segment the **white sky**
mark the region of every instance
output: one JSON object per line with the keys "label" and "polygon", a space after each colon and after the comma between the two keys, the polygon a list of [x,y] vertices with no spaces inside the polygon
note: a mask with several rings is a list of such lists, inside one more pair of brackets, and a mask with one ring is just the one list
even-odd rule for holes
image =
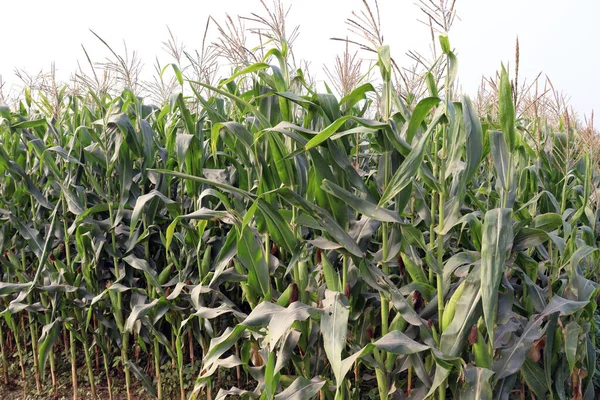
{"label": "white sky", "polygon": [[[1,0],[0,31],[3,37],[0,72],[8,88],[18,83],[13,72],[17,67],[32,73],[48,69],[54,60],[60,78],[67,79],[77,66],[76,62],[86,63],[81,47],[82,43],[94,61],[102,61],[108,54],[105,48],[88,30],[93,30],[120,53],[124,40],[130,50],[136,50],[146,65],[146,72],[151,73],[155,55],[165,63],[170,61],[162,49],[162,42],[168,39],[167,24],[188,49],[200,49],[206,20],[209,15],[222,22],[225,15],[247,15],[251,12],[264,13],[258,0],[137,1],[131,0],[74,1],[70,0]],[[596,127],[600,127],[600,103],[597,93],[600,88],[600,34],[596,28],[600,14],[600,0],[457,0],[456,7],[459,18],[448,35],[459,59],[459,79],[464,92],[474,97],[482,75],[493,75],[502,62],[513,64],[515,39],[518,34],[520,42],[520,79],[533,79],[540,72],[547,74],[556,88],[568,94],[575,109],[588,116],[592,108],[596,110]],[[362,0],[284,0],[284,4],[292,4],[287,27],[300,26],[300,34],[294,47],[296,57],[311,61],[312,72],[323,78],[322,64],[332,65],[336,55],[343,51],[344,45],[328,38],[348,36],[344,20],[351,16],[351,10],[361,10]],[[429,29],[416,20],[423,17],[414,0],[379,0],[382,28],[385,40],[391,47],[392,55],[402,62],[404,52],[413,49],[429,55]]]}

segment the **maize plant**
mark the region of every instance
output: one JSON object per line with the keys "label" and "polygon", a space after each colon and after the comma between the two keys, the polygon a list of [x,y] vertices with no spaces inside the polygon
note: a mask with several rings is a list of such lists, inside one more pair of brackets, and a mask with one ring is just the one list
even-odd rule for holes
{"label": "maize plant", "polygon": [[258,399],[510,399],[514,398],[595,399],[596,345],[600,223],[598,157],[582,139],[579,127],[566,116],[557,126],[517,115],[508,70],[500,68],[495,112],[480,116],[471,99],[454,93],[458,62],[447,35],[438,35],[442,76],[424,75],[427,95],[411,99],[397,92],[389,46],[377,46],[376,77],[351,89],[341,98],[308,84],[301,69],[293,70],[288,43],[282,39],[254,62],[239,65],[230,77],[213,84],[188,78],[175,64],[162,72],[173,71],[182,91],[163,104],[150,106],[128,89],[116,97],[100,92],[72,95],[60,90],[55,99],[27,94],[17,109],[0,108],[0,336],[3,385],[18,381],[28,394],[56,392],[60,376],[69,375],[75,400],[83,389],[96,399],[102,386],[111,400],[123,391],[128,398],[224,399],[228,397]]}

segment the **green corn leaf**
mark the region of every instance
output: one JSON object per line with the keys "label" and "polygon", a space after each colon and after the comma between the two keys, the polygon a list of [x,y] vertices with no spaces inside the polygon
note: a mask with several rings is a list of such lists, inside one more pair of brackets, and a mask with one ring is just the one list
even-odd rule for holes
{"label": "green corn leaf", "polygon": [[203,360],[204,368],[208,368],[219,360],[220,356],[230,349],[243,334],[247,328],[260,327],[264,327],[268,326],[271,320],[280,312],[286,309],[271,302],[262,302],[241,322],[234,327],[229,327],[219,336],[212,339],[208,350]]}
{"label": "green corn leaf", "polygon": [[565,353],[569,367],[569,370],[572,375],[575,366],[579,341],[580,326],[576,321],[572,321],[566,325],[564,336],[565,349]]}
{"label": "green corn leaf", "polygon": [[532,224],[534,228],[542,230],[546,232],[550,232],[561,227],[563,223],[563,219],[559,214],[553,213],[546,213],[544,214],[538,215],[533,219]]}
{"label": "green corn leaf", "polygon": [[346,346],[346,340],[348,325],[349,309],[342,301],[342,294],[337,292],[327,292],[325,300],[323,301],[324,313],[322,317],[320,326],[323,337],[323,346],[332,370],[336,379],[336,385],[339,388],[343,381],[344,375],[342,369],[342,354]]}
{"label": "green corn leaf", "polygon": [[528,228],[522,228],[517,234],[514,238],[512,250],[513,252],[521,251],[527,249],[533,248],[549,240],[550,238],[546,232],[542,230],[538,229]]}
{"label": "green corn leaf", "polygon": [[328,94],[319,93],[317,96],[318,102],[325,115],[329,121],[333,121],[338,120],[341,116],[338,102],[334,95]]}
{"label": "green corn leaf", "polygon": [[144,316],[148,314],[158,303],[158,299],[154,299],[151,303],[140,305],[135,305],[132,309],[130,314],[125,324],[124,331],[129,333],[133,332],[135,322],[139,320]]}
{"label": "green corn leaf", "polygon": [[162,201],[165,205],[171,205],[175,202],[168,198],[158,191],[157,190],[153,190],[148,193],[137,198],[137,200],[131,216],[130,233],[132,236],[142,213],[146,205],[153,200],[158,200]]}
{"label": "green corn leaf", "polygon": [[540,315],[540,316],[544,317],[549,316],[553,314],[558,312],[561,316],[570,315],[578,311],[586,306],[590,301],[577,301],[566,299],[558,295],[554,295],[551,300]]}
{"label": "green corn leaf", "polygon": [[423,325],[424,321],[409,303],[389,277],[382,272],[380,268],[377,268],[370,263],[362,262],[360,265],[361,278],[369,285],[380,292],[385,292],[389,293],[390,299],[395,308],[407,322],[412,325],[419,326]]}
{"label": "green corn leaf", "polygon": [[325,385],[326,381],[316,377],[309,381],[308,379],[300,376],[294,380],[294,382],[283,391],[274,397],[275,400],[306,400],[312,398],[319,393],[320,389]]}
{"label": "green corn leaf", "polygon": [[429,125],[427,130],[417,142],[407,157],[402,163],[397,171],[393,176],[381,197],[379,202],[379,206],[383,205],[387,202],[392,199],[406,187],[414,178],[421,165],[424,153],[425,147],[433,130],[444,114],[443,112],[443,108],[439,108]]}
{"label": "green corn leaf", "polygon": [[67,206],[70,212],[77,216],[83,214],[85,210],[80,200],[71,189],[66,186],[61,184],[61,190],[67,203]]}
{"label": "green corn leaf", "polygon": [[216,156],[217,139],[222,129],[229,133],[235,144],[240,143],[243,147],[232,146],[231,150],[238,154],[235,156],[242,158],[245,165],[252,166],[253,152],[253,135],[241,124],[234,122],[223,122],[212,125],[211,136],[213,156]]}
{"label": "green corn leaf", "polygon": [[533,343],[542,337],[548,325],[542,326],[544,322],[544,318],[555,313],[560,313],[560,315],[569,315],[585,307],[588,302],[579,302],[565,299],[555,295],[546,307],[543,312],[538,315],[533,316],[523,330],[520,336],[513,342],[511,346],[501,351],[500,356],[494,363],[493,367],[497,381],[513,374],[521,368]]}
{"label": "green corn leaf", "polygon": [[465,385],[461,392],[461,399],[468,400],[492,400],[493,396],[493,392],[491,384],[491,379],[494,373],[494,372],[488,369],[469,366],[464,370],[465,378]]}
{"label": "green corn leaf", "polygon": [[402,222],[398,214],[384,208],[379,207],[375,204],[360,198],[347,191],[343,188],[330,181],[325,178],[321,186],[326,192],[340,199],[360,213],[378,221],[389,222]]}
{"label": "green corn leaf", "polygon": [[14,224],[21,235],[27,242],[36,256],[41,257],[44,246],[44,243],[38,231],[31,227],[22,223],[20,219],[16,218],[12,215],[8,216],[13,224]]}
{"label": "green corn leaf", "polygon": [[52,322],[43,326],[41,334],[39,338],[38,357],[38,363],[40,375],[43,377],[45,376],[45,370],[49,354],[53,350],[53,346],[59,336],[60,330],[60,323],[62,320],[62,318],[57,318]]}
{"label": "green corn leaf", "polygon": [[378,48],[378,64],[380,68],[381,73],[383,81],[389,82],[391,78],[392,72],[392,63],[390,54],[390,50],[389,46],[385,45]]}
{"label": "green corn leaf", "polygon": [[275,364],[275,357],[276,353],[272,350],[268,355],[268,359],[267,363],[265,367],[265,380],[264,385],[266,398],[273,398],[279,382],[280,374],[274,374]]}
{"label": "green corn leaf", "polygon": [[130,254],[123,258],[123,260],[132,267],[136,269],[144,272],[147,278],[149,283],[157,290],[161,291],[161,287],[158,281],[158,277],[156,272],[150,265],[146,260],[139,258],[132,254]]}
{"label": "green corn leaf", "polygon": [[508,74],[503,64],[502,66],[498,94],[498,101],[501,127],[504,135],[509,152],[513,152],[516,146],[515,119],[515,112],[512,89]]}
{"label": "green corn leaf", "polygon": [[173,69],[176,78],[179,84],[179,85],[183,85],[184,80],[183,79],[183,75],[178,65],[174,63],[172,63],[164,66],[161,71],[160,75],[162,76],[166,70],[170,67]]}
{"label": "green corn leaf", "polygon": [[545,380],[544,375],[543,369],[530,359],[528,357],[523,364],[520,370],[526,384],[530,388],[537,398],[546,398],[546,394],[548,391]]}
{"label": "green corn leaf", "polygon": [[126,365],[134,374],[138,380],[142,383],[142,385],[146,391],[148,393],[152,396],[157,397],[157,392],[152,380],[145,371],[136,364],[129,360],[127,360]]}
{"label": "green corn leaf", "polygon": [[29,288],[31,285],[27,283],[16,283],[0,282],[0,296],[4,297],[5,296],[10,295],[14,293],[20,292],[22,290]]}
{"label": "green corn leaf", "polygon": [[220,388],[216,395],[215,400],[225,400],[229,396],[238,396],[236,398],[245,398],[245,397],[254,399],[259,397],[259,395],[253,392],[246,390],[240,389],[234,386],[229,389]]}
{"label": "green corn leaf", "polygon": [[206,83],[195,81],[190,80],[190,83],[201,86],[220,94],[230,99],[239,104],[240,108],[244,108],[250,111],[257,119],[260,123],[262,130],[270,126],[268,119],[256,108],[249,103],[238,96],[232,94],[222,89],[218,88]]}
{"label": "green corn leaf", "polygon": [[355,240],[350,237],[346,232],[331,216],[328,212],[321,208],[312,204],[297,194],[286,188],[284,188],[278,191],[278,193],[285,201],[292,205],[300,208],[310,215],[319,225],[322,229],[338,241],[347,250],[352,254],[359,257],[363,257],[363,252]]}
{"label": "green corn leaf", "polygon": [[343,97],[340,101],[340,106],[344,106],[346,110],[351,108],[360,101],[366,99],[366,93],[375,92],[374,86],[370,83],[366,83],[359,86],[354,89],[347,95]]}
{"label": "green corn leaf", "polygon": [[546,387],[552,392],[553,383],[554,379],[552,368],[552,364],[553,360],[556,356],[554,353],[554,344],[556,332],[556,328],[559,315],[555,314],[550,317],[546,332],[546,340],[543,351],[543,362],[544,372],[546,380]]}
{"label": "green corn leaf", "polygon": [[229,78],[220,82],[219,85],[221,87],[225,86],[229,83],[234,81],[237,77],[248,74],[266,69],[270,67],[270,65],[265,63],[254,63],[236,72]]}
{"label": "green corn leaf", "polygon": [[275,166],[279,177],[285,186],[292,186],[294,183],[294,172],[292,162],[286,158],[288,152],[280,138],[274,134],[269,134],[268,137],[270,154],[275,162]]}
{"label": "green corn leaf", "polygon": [[305,150],[309,150],[319,145],[324,142],[337,132],[337,130],[341,127],[352,117],[347,116],[346,117],[342,117],[338,119],[333,122],[323,130],[306,143]]}
{"label": "green corn leaf", "polygon": [[490,137],[491,151],[497,178],[504,190],[508,190],[508,182],[510,171],[510,165],[511,161],[503,132],[497,131],[490,131]]}
{"label": "green corn leaf", "polygon": [[429,114],[434,107],[438,106],[441,101],[438,97],[429,97],[421,100],[417,105],[413,111],[409,122],[406,126],[406,132],[403,132],[403,136],[404,136],[407,143],[411,144],[416,133],[419,128],[425,119]]}
{"label": "green corn leaf", "polygon": [[533,343],[541,337],[545,331],[545,327],[542,326],[544,319],[539,317],[529,321],[521,334],[510,347],[505,349],[500,352],[500,357],[494,362],[493,367],[496,379],[499,380],[515,373],[521,368]]}
{"label": "green corn leaf", "polygon": [[585,245],[583,245],[576,250],[571,257],[570,266],[570,273],[572,274],[576,273],[578,267],[582,260],[594,253],[598,251],[598,248],[593,247]]}
{"label": "green corn leaf", "polygon": [[339,275],[325,254],[322,254],[321,259],[321,263],[324,277],[327,289],[331,291],[338,292],[342,291]]}
{"label": "green corn leaf", "polygon": [[262,246],[260,246],[259,240],[251,229],[245,229],[238,233],[237,251],[237,255],[241,262],[251,275],[252,274],[256,277],[259,287],[255,288],[255,290],[262,292],[264,296],[269,297],[271,292],[270,283],[270,275],[269,268],[265,260],[265,255]]}
{"label": "green corn leaf", "polygon": [[253,194],[241,189],[237,188],[233,186],[218,182],[214,180],[208,179],[187,174],[169,170],[159,169],[149,169],[149,171],[155,171],[162,174],[166,175],[194,181],[211,185],[228,192],[236,193],[251,199],[255,197]]}
{"label": "green corn leaf", "polygon": [[430,349],[430,346],[414,341],[416,340],[411,339],[400,331],[394,330],[385,335],[374,343],[377,348],[381,349],[394,354],[405,355],[417,353]]}
{"label": "green corn leaf", "polygon": [[281,215],[279,211],[274,208],[270,203],[262,199],[258,199],[257,202],[258,206],[266,221],[269,232],[274,241],[292,254],[297,245],[297,240],[289,225]]}
{"label": "green corn leaf", "polygon": [[498,298],[498,293],[499,287],[504,271],[505,264],[509,257],[513,242],[512,213],[512,209],[494,209],[487,212],[484,219],[482,249],[481,256],[481,281],[486,283],[481,286],[481,294],[485,324],[492,343],[494,338],[494,327],[495,323]]}
{"label": "green corn leaf", "polygon": [[460,297],[456,303],[455,312],[451,322],[443,332],[440,338],[440,349],[443,354],[452,357],[457,356],[462,352],[465,345],[465,341],[472,327],[481,315],[481,310],[479,303],[481,296],[481,276],[480,267],[474,267],[465,280],[464,286]]}
{"label": "green corn leaf", "polygon": [[441,385],[445,383],[450,374],[451,371],[443,366],[439,363],[435,363],[435,372],[432,384],[427,393],[425,398],[432,396],[438,389]]}
{"label": "green corn leaf", "polygon": [[466,165],[463,179],[465,182],[469,182],[479,168],[483,152],[483,133],[480,120],[472,103],[468,96],[464,96],[462,102],[464,123],[466,132]]}
{"label": "green corn leaf", "polygon": [[275,94],[291,101],[302,106],[303,107],[308,110],[312,107],[319,107],[315,103],[311,101],[304,97],[298,95],[292,92],[277,92]]}
{"label": "green corn leaf", "polygon": [[321,311],[312,307],[297,301],[296,301],[284,310],[277,313],[276,317],[272,318],[268,326],[269,338],[269,345],[270,349],[274,349],[278,342],[292,325],[295,321],[304,321],[312,316],[316,317],[321,315]]}
{"label": "green corn leaf", "polygon": [[31,120],[19,122],[12,125],[13,130],[14,129],[30,129],[46,125],[46,120],[42,118],[42,119]]}

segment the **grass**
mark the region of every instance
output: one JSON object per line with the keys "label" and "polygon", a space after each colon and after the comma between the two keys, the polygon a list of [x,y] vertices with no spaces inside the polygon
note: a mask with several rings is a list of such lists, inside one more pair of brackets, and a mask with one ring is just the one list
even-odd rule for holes
{"label": "grass", "polygon": [[[457,398],[595,398],[599,225],[597,138],[591,124],[581,123],[547,79],[543,91],[541,78],[521,89],[517,75],[501,65],[497,76],[487,80],[475,102],[455,91],[457,59],[448,34],[455,16],[454,2],[421,3],[434,42],[432,62],[413,52],[417,65],[410,74],[396,64],[381,32],[378,6],[368,5],[348,21],[356,39],[345,40],[346,52],[328,74],[339,95],[317,89],[295,62],[291,46],[297,30],[285,30],[285,9],[279,4],[265,15],[245,19],[260,27],[245,31],[231,19],[219,26],[223,39],[194,56],[183,51],[172,34],[168,45],[177,63],[156,67],[159,73],[153,85],[139,83],[136,57],[118,56],[101,66],[108,75],[80,76],[77,92],[53,82],[39,91],[25,91],[15,108],[0,108],[0,333],[3,394],[20,396],[25,387],[42,398],[52,393],[73,398],[223,398],[227,396],[268,399]],[[378,59],[366,72],[348,48],[355,44]],[[226,55],[234,69],[227,79],[216,79],[216,62]],[[245,34],[256,34],[264,45],[249,52]],[[149,106],[140,95],[144,89],[166,100]],[[112,94],[110,79],[126,83],[128,88]]]}

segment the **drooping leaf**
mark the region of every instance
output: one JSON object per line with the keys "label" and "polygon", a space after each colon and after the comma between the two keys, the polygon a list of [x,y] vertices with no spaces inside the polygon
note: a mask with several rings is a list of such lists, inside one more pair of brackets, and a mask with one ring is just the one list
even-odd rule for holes
{"label": "drooping leaf", "polygon": [[519,337],[514,342],[511,346],[501,351],[500,356],[493,364],[493,370],[496,374],[495,379],[500,380],[517,372],[523,364],[533,343],[541,337],[545,331],[545,327],[541,327],[544,321],[542,317],[538,316],[530,320]]}
{"label": "drooping leaf", "polygon": [[352,254],[362,258],[363,252],[358,245],[338,223],[333,218],[329,213],[321,208],[307,201],[297,194],[286,188],[282,188],[278,193],[284,200],[292,205],[300,208],[310,215],[315,221],[317,221],[324,231],[328,233],[333,237]]}
{"label": "drooping leaf", "polygon": [[492,400],[493,396],[493,392],[490,379],[493,377],[494,372],[488,369],[469,366],[464,370],[465,378],[465,385],[461,392],[461,399],[468,400]]}
{"label": "drooping leaf", "polygon": [[344,376],[342,374],[342,353],[346,346],[346,340],[348,325],[349,309],[342,301],[342,294],[337,292],[332,292],[328,291],[323,302],[324,312],[322,317],[320,326],[323,337],[323,346],[332,370],[336,379],[337,388],[342,384]]}
{"label": "drooping leaf", "polygon": [[157,190],[153,190],[148,193],[139,197],[136,202],[136,204],[132,213],[131,219],[130,234],[132,234],[135,229],[146,204],[147,204],[153,200],[157,199],[161,201],[165,204],[173,204],[174,202],[170,199],[165,196]]}
{"label": "drooping leaf", "polygon": [[524,362],[521,368],[521,372],[526,383],[533,392],[537,398],[545,398],[546,394],[548,391],[545,380],[543,370],[538,364],[527,358]]}
{"label": "drooping leaf", "polygon": [[319,393],[320,389],[324,386],[326,382],[317,377],[310,380],[300,376],[289,386],[283,391],[274,397],[275,400],[309,400]]}
{"label": "drooping leaf", "polygon": [[537,216],[533,219],[532,224],[534,228],[542,230],[546,232],[550,232],[562,226],[563,222],[562,218],[559,214],[553,213],[544,213],[546,214],[541,214]]}
{"label": "drooping leaf", "polygon": [[407,126],[405,135],[407,143],[411,144],[414,136],[421,125],[425,119],[432,109],[438,105],[442,101],[437,97],[428,97],[419,101],[412,113],[410,120]]}
{"label": "drooping leaf", "polygon": [[40,376],[45,377],[45,372],[46,364],[49,356],[58,337],[60,332],[60,323],[62,320],[61,318],[57,318],[52,322],[43,326],[41,334],[39,338],[38,357],[39,368]]}
{"label": "drooping leaf", "polygon": [[129,333],[133,332],[135,322],[137,321],[145,315],[146,315],[158,304],[158,299],[154,299],[151,303],[146,304],[136,305],[133,307],[125,325],[125,332],[129,332]]}
{"label": "drooping leaf", "polygon": [[271,349],[274,349],[281,337],[282,337],[295,321],[303,321],[312,316],[320,315],[320,311],[303,303],[296,301],[289,306],[285,311],[278,312],[276,318],[271,319],[268,329],[269,335],[269,345]]}
{"label": "drooping leaf", "polygon": [[139,258],[132,254],[130,254],[123,258],[124,261],[132,267],[136,269],[144,272],[150,284],[157,290],[161,291],[160,287],[162,287],[158,281],[158,277],[156,272],[150,265],[146,260]]}
{"label": "drooping leaf", "polygon": [[527,249],[533,248],[544,243],[550,239],[550,238],[546,232],[540,229],[528,228],[522,228],[517,234],[514,238],[513,243],[512,251],[516,252],[521,251]]}
{"label": "drooping leaf", "polygon": [[379,221],[388,222],[402,222],[398,214],[384,208],[380,207],[375,204],[360,198],[347,191],[334,183],[326,179],[322,184],[322,188],[329,193],[337,197],[362,214]]}
{"label": "drooping leaf", "polygon": [[374,343],[376,347],[391,353],[405,355],[417,353],[429,349],[430,346],[422,344],[411,339],[400,331],[394,330],[385,335]]}
{"label": "drooping leaf", "polygon": [[127,360],[126,365],[133,373],[136,377],[142,384],[147,393],[152,396],[157,397],[157,393],[156,388],[151,379],[145,371],[136,364],[130,360]]}

